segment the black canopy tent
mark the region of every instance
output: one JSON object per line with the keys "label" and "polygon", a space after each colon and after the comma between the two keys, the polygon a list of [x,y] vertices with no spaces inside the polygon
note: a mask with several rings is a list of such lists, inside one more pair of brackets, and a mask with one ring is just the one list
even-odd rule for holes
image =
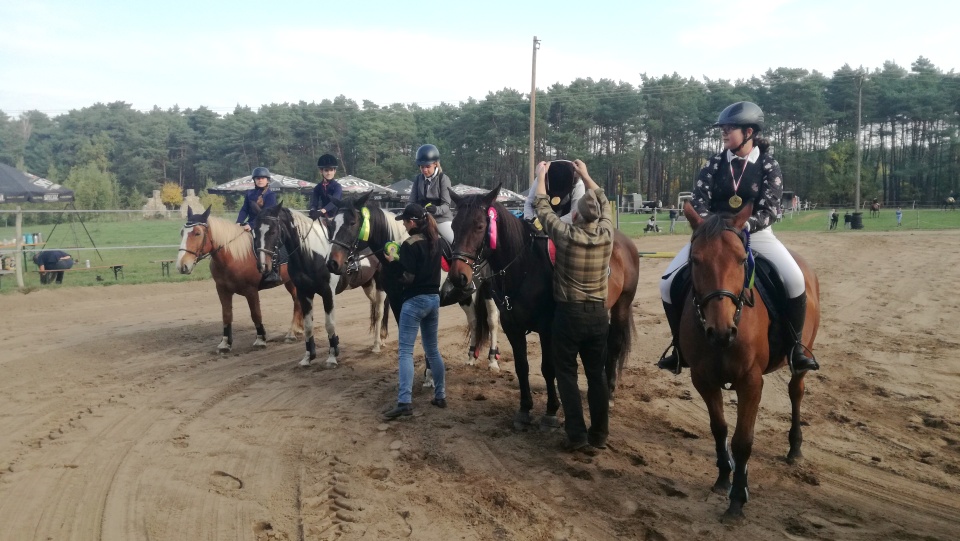
{"label": "black canopy tent", "polygon": [[[310,193],[317,184],[292,177],[276,174],[272,174],[269,186],[272,191],[280,192],[287,191],[299,191],[305,193]],[[254,184],[252,176],[248,175],[216,186],[208,189],[207,192],[213,194],[229,195],[234,194],[242,194],[254,188]]]}
{"label": "black canopy tent", "polygon": [[20,203],[24,202],[43,203],[74,202],[74,192],[46,179],[19,170],[6,164],[0,163],[0,203]]}

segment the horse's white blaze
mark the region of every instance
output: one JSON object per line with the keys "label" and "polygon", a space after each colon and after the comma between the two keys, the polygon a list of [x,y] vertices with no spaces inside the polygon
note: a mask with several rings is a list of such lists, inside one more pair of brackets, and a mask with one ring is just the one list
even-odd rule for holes
{"label": "horse's white blaze", "polygon": [[185,226],[181,231],[181,241],[176,263],[176,267],[181,274],[190,274],[196,264],[196,256],[194,256],[193,262],[188,265],[183,262],[183,258],[187,255],[187,242],[188,236],[192,233],[192,229]]}
{"label": "horse's white blaze", "polygon": [[268,223],[258,225],[257,233],[259,234],[259,243],[261,250],[257,255],[259,261],[262,268],[266,271],[266,252],[262,250],[270,249],[265,244],[265,239],[271,227]]}

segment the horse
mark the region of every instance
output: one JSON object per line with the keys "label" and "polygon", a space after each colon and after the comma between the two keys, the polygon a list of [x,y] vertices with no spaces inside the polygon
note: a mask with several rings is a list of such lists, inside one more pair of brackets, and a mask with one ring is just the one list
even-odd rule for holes
{"label": "horse", "polygon": [[871,205],[870,210],[870,215],[872,218],[877,217],[879,217],[881,205],[879,202],[874,201]]}
{"label": "horse", "polygon": [[[334,220],[333,248],[328,261],[328,268],[332,273],[349,276],[359,261],[364,259],[362,249],[366,248],[386,266],[386,260],[383,254],[387,242],[402,243],[409,235],[400,222],[395,219],[396,215],[368,201],[372,191],[358,198],[340,203],[340,210]],[[489,294],[489,289],[479,288],[468,295],[462,295],[445,287],[441,292],[441,306],[458,302],[468,318],[468,348],[466,365],[474,366],[479,355],[477,336],[473,331],[478,304],[484,304],[488,325],[495,325],[497,316],[496,306]],[[402,288],[392,279],[385,277],[385,288],[396,318],[399,318],[400,306],[399,301]],[[497,333],[493,332],[487,359],[489,371],[500,372]],[[446,287],[445,272],[440,277]]]}
{"label": "horse", "polygon": [[[252,347],[261,349],[266,347],[266,335],[262,322],[259,295],[259,291],[264,288],[261,284],[261,275],[257,268],[253,250],[252,235],[237,224],[220,218],[210,216],[211,209],[207,208],[203,214],[194,214],[192,208],[188,207],[187,220],[181,231],[181,242],[176,263],[176,267],[181,274],[190,274],[198,262],[209,257],[211,274],[215,282],[222,309],[223,335],[217,349],[220,354],[230,352],[232,344],[233,295],[238,294],[246,298],[257,335]],[[303,316],[295,285],[291,282],[286,266],[281,266],[279,274],[283,284],[293,299],[294,309],[290,328],[285,338],[285,342],[294,342],[303,332]]]}
{"label": "horse", "polygon": [[325,363],[328,368],[338,367],[339,339],[336,333],[334,306],[334,295],[345,290],[361,286],[371,303],[371,325],[374,330],[374,349],[379,350],[384,330],[376,327],[384,321],[384,295],[377,266],[368,261],[346,286],[340,286],[340,276],[333,275],[327,270],[326,261],[330,253],[330,230],[328,225],[312,220],[298,211],[286,208],[280,203],[276,206],[265,209],[259,214],[257,227],[254,233],[254,241],[258,255],[257,266],[261,272],[270,272],[278,255],[274,248],[282,244],[289,253],[288,273],[296,286],[297,295],[303,310],[306,352],[298,364],[303,367],[308,367],[316,357],[316,348],[313,336],[313,310],[314,296],[319,294],[322,300],[325,316],[325,326],[329,343],[328,356]]}
{"label": "horse", "polygon": [[942,201],[941,210],[945,210],[949,207],[950,210],[956,210],[956,205],[957,201],[955,196],[953,193]]}
{"label": "horse", "polygon": [[[448,279],[459,288],[473,281],[483,267],[489,266],[490,277],[484,280],[493,286],[493,296],[500,311],[500,324],[512,347],[520,391],[520,407],[513,419],[515,429],[522,430],[534,423],[531,413],[533,402],[529,379],[526,334],[533,331],[539,334],[541,345],[541,372],[546,382],[547,400],[545,414],[540,420],[541,429],[547,430],[560,427],[556,414],[560,406],[557,394],[552,356],[551,328],[556,304],[553,295],[553,265],[550,259],[546,239],[535,235],[522,220],[516,217],[496,200],[500,190],[499,185],[489,193],[469,196],[452,196],[458,210],[453,222],[454,236],[454,259]],[[610,399],[613,400],[616,383],[632,345],[633,329],[632,303],[637,290],[639,277],[639,256],[634,242],[615,229],[606,304],[611,318],[605,365]],[[485,315],[478,309],[477,332],[480,341],[487,337],[493,325],[484,326]]]}
{"label": "horse", "polygon": [[[750,203],[735,215],[715,214],[703,219],[688,202],[683,211],[692,229],[689,265],[692,286],[686,294],[684,303],[695,308],[683,312],[680,324],[679,345],[681,357],[690,367],[692,382],[706,404],[715,444],[719,474],[712,490],[729,494],[729,505],[723,519],[739,520],[743,518],[743,506],[748,500],[747,463],[752,451],[755,425],[762,393],[763,376],[784,367],[793,344],[781,323],[770,319],[764,299],[751,288],[753,282],[748,271],[748,236],[742,230],[753,210]],[[812,350],[820,319],[819,283],[816,274],[803,258],[791,252],[804,273],[807,298],[807,307],[802,343],[808,350]],[[804,373],[791,376],[789,384],[792,415],[787,459],[791,464],[802,458],[800,406],[804,391]],[[737,422],[731,444],[733,459],[732,464],[726,444],[728,430],[723,411],[723,388],[737,392]]]}

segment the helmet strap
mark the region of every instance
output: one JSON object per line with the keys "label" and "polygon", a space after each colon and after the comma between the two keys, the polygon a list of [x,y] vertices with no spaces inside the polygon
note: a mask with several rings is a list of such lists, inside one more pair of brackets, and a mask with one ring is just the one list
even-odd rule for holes
{"label": "helmet strap", "polygon": [[[731,150],[733,154],[737,154],[748,142],[753,140],[756,134],[756,130],[754,129],[750,136],[744,138],[740,145],[735,148]],[[742,132],[746,128],[740,128]]]}

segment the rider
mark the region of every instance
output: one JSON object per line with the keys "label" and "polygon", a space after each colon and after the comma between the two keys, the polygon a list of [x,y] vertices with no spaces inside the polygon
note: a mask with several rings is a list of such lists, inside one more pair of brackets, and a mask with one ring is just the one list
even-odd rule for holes
{"label": "rider", "polygon": [[[764,116],[760,107],[750,101],[733,103],[721,112],[715,125],[721,129],[724,151],[712,157],[699,174],[691,203],[695,211],[704,218],[715,212],[736,212],[748,203],[753,203],[753,211],[745,226],[750,232],[751,247],[774,265],[783,281],[788,296],[787,315],[795,343],[788,358],[794,374],[820,369],[816,361],[805,356],[801,340],[806,311],[806,297],[804,276],[799,266],[781,242],[774,236],[772,228],[783,191],[781,170],[777,162],[768,151],[770,142],[758,137],[764,126]],[[674,305],[670,295],[671,285],[678,270],[688,263],[691,244],[687,244],[669,265],[660,284],[661,297],[673,337],[673,352],[658,362],[660,368],[679,372],[678,333],[683,308],[682,304]]]}
{"label": "rider", "polygon": [[[244,201],[238,214],[237,223],[243,226],[244,230],[248,232],[257,227],[257,218],[263,210],[277,205],[276,194],[268,188],[272,177],[267,167],[256,167],[252,173],[255,188],[245,192]],[[275,285],[282,282],[275,268],[263,277],[263,285]]]}
{"label": "rider", "polygon": [[342,187],[334,178],[337,172],[338,164],[337,158],[330,154],[324,154],[318,160],[318,165],[321,175],[321,182],[314,188],[311,198],[309,209],[309,214],[312,219],[325,218],[334,218],[338,211],[337,203],[342,197]]}
{"label": "rider", "polygon": [[[526,197],[524,205],[523,214],[524,220],[535,224],[538,230],[542,228],[538,219],[536,211],[534,207],[539,180],[535,177]],[[578,202],[585,192],[584,184],[581,178],[577,177],[573,186],[570,198],[570,211],[560,217],[561,221],[567,224],[572,224],[575,211]],[[556,160],[557,163],[563,162],[570,163],[565,160]]]}
{"label": "rider", "polygon": [[441,237],[452,245],[454,237],[452,226],[452,216],[450,191],[451,187],[451,180],[442,170],[439,162],[440,154],[436,146],[431,144],[425,144],[418,148],[416,155],[416,162],[419,167],[420,172],[413,181],[408,203],[415,203],[424,207],[426,211],[434,217]]}

